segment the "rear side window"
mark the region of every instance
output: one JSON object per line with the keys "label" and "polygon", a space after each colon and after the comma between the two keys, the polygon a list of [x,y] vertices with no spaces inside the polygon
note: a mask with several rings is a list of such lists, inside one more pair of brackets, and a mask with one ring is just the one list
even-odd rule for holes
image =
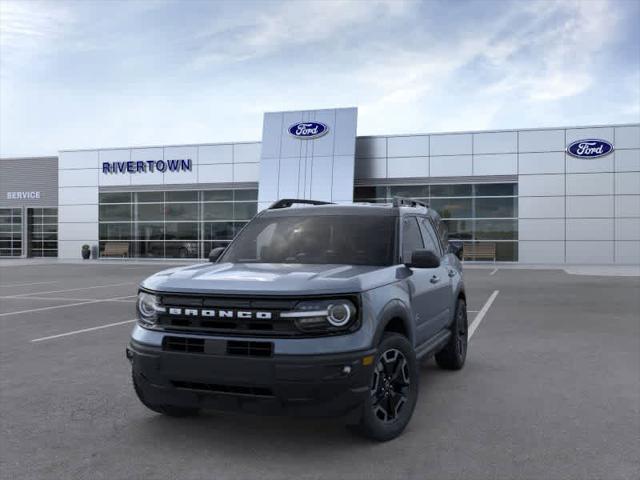
{"label": "rear side window", "polygon": [[445,249],[448,244],[448,229],[446,224],[441,220],[439,220],[437,226],[440,238],[441,244]]}
{"label": "rear side window", "polygon": [[426,249],[431,251],[440,256],[442,255],[442,251],[435,232],[434,231],[431,223],[425,218],[420,218],[419,221]]}
{"label": "rear side window", "polygon": [[402,256],[403,263],[409,263],[411,260],[411,256],[413,251],[424,248],[423,240],[417,221],[416,217],[408,217],[403,220]]}

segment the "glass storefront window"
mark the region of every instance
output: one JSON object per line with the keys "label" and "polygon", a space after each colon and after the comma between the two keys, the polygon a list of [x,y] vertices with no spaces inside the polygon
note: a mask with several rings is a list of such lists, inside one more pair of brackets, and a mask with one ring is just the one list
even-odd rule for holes
{"label": "glass storefront window", "polygon": [[234,222],[205,222],[203,225],[203,238],[206,240],[231,240],[234,235]]}
{"label": "glass storefront window", "polygon": [[135,192],[136,200],[139,203],[155,203],[160,202],[160,203],[164,201],[164,192]]}
{"label": "glass storefront window", "polygon": [[113,193],[99,193],[99,203],[131,203],[131,199],[132,197],[131,193],[127,192],[117,192]]}
{"label": "glass storefront window", "polygon": [[475,220],[475,238],[479,240],[504,239],[517,239],[517,220]]}
{"label": "glass storefront window", "polygon": [[101,223],[99,227],[99,234],[100,240],[127,240],[131,239],[131,223]]}
{"label": "glass storefront window", "polygon": [[109,204],[103,205],[101,204],[99,208],[99,221],[131,221],[131,204]]}
{"label": "glass storefront window", "polygon": [[485,196],[517,196],[517,184],[513,183],[501,183],[499,184],[475,184],[475,195],[480,197]]}
{"label": "glass storefront window", "polygon": [[[188,258],[207,257],[212,247],[225,246],[257,211],[257,189],[221,189],[219,190],[194,191],[134,192],[100,194],[100,198],[106,202],[100,204],[100,249],[101,255],[108,243],[127,244],[129,257]],[[128,203],[121,202],[128,199]]]}
{"label": "glass storefront window", "polygon": [[430,185],[430,197],[468,197],[472,196],[472,184],[447,184],[443,185]]}
{"label": "glass storefront window", "polygon": [[58,252],[58,246],[57,242],[58,238],[57,212],[57,208],[28,208],[27,211],[28,257],[56,257]]}
{"label": "glass storefront window", "polygon": [[458,184],[400,185],[386,186],[382,185],[360,186],[354,188],[354,201],[379,202],[390,202],[393,195],[405,196],[420,199],[428,195],[427,203],[440,214],[448,228],[450,239],[466,243],[473,242],[490,242],[496,245],[497,260],[506,261],[516,261],[518,256],[518,225],[517,221],[518,209],[518,184],[513,182],[507,183],[470,183]]}
{"label": "glass storefront window", "polygon": [[234,191],[234,201],[257,201],[258,197],[258,189],[240,189]]}
{"label": "glass storefront window", "polygon": [[165,206],[165,221],[193,221],[198,220],[198,203],[167,203]]}
{"label": "glass storefront window", "polygon": [[177,223],[165,223],[165,240],[198,240],[198,236],[199,234],[198,230],[199,224],[194,222],[194,223],[179,222]]}
{"label": "glass storefront window", "polygon": [[473,220],[444,220],[448,228],[448,238],[454,240],[473,240]]}
{"label": "glass storefront window", "polygon": [[240,220],[245,219],[249,220],[255,216],[257,212],[257,203],[236,203],[234,207],[234,219]]}
{"label": "glass storefront window", "polygon": [[425,185],[417,186],[414,185],[410,186],[393,186],[389,187],[389,196],[392,198],[397,196],[402,197],[414,198],[416,199],[427,198],[429,195],[429,186]]}
{"label": "glass storefront window", "polygon": [[135,219],[139,221],[164,221],[164,205],[161,203],[147,203],[145,204],[138,204],[134,206],[135,215]]}
{"label": "glass storefront window", "polygon": [[165,231],[165,227],[164,223],[157,223],[146,222],[142,223],[136,223],[136,231],[135,240],[143,241],[156,240],[164,240]]}
{"label": "glass storefront window", "polygon": [[233,190],[216,190],[212,191],[203,191],[203,201],[233,201]]}
{"label": "glass storefront window", "polygon": [[2,208],[0,211],[0,257],[18,257],[22,255],[22,209],[17,208]]}
{"label": "glass storefront window", "polygon": [[462,198],[456,199],[455,197],[450,199],[432,199],[429,203],[430,207],[437,211],[443,219],[446,218],[473,218],[472,209],[472,199]]}
{"label": "glass storefront window", "polygon": [[228,220],[233,219],[233,210],[234,204],[231,202],[227,203],[203,203],[203,220]]}
{"label": "glass storefront window", "polygon": [[165,193],[165,202],[191,202],[198,201],[198,191],[169,191]]}
{"label": "glass storefront window", "polygon": [[517,218],[517,199],[513,197],[507,197],[503,198],[475,198],[475,218]]}

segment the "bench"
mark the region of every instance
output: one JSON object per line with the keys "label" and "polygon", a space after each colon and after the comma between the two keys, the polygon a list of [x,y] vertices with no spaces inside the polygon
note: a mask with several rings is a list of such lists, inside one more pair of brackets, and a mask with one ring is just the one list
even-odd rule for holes
{"label": "bench", "polygon": [[470,260],[492,260],[495,264],[496,258],[496,244],[489,242],[482,243],[463,243],[463,260],[469,259]]}
{"label": "bench", "polygon": [[129,257],[129,243],[107,243],[101,256],[104,257]]}

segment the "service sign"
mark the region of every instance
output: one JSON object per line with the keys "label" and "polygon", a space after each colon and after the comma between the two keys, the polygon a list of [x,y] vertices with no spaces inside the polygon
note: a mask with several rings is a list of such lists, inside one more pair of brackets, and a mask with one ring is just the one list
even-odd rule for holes
{"label": "service sign", "polygon": [[31,200],[40,199],[41,197],[40,191],[11,191],[6,193],[7,200]]}
{"label": "service sign", "polygon": [[293,136],[300,139],[314,139],[320,137],[324,135],[329,132],[329,127],[325,124],[318,122],[303,122],[294,124],[289,127],[288,132]]}
{"label": "service sign", "polygon": [[586,139],[582,140],[579,140],[572,143],[567,147],[567,153],[570,155],[578,158],[591,159],[602,157],[611,153],[614,149],[613,145],[607,141],[599,139]]}

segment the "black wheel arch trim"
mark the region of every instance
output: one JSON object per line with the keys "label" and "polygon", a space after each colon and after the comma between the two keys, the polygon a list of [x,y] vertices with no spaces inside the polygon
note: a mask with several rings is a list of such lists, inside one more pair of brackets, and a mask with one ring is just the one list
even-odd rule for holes
{"label": "black wheel arch trim", "polygon": [[408,339],[411,344],[414,345],[415,329],[412,320],[411,312],[408,306],[400,300],[394,299],[387,303],[379,315],[376,330],[373,341],[373,347],[377,346],[380,342],[384,334],[387,327],[392,320],[399,319],[402,323]]}

